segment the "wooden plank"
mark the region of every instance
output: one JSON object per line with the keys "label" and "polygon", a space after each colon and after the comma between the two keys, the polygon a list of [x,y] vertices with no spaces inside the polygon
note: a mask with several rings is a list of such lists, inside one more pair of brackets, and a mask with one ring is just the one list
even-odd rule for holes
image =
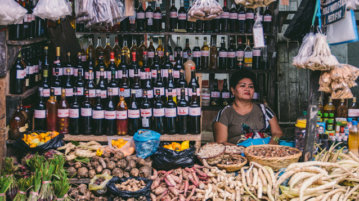
{"label": "wooden plank", "polygon": [[49,39],[45,38],[33,38],[35,39],[23,40],[15,41],[17,40],[9,40],[7,41],[7,45],[12,46],[23,46],[30,45],[38,43],[47,41]]}
{"label": "wooden plank", "polygon": [[0,81],[0,169],[2,166],[2,162],[4,158],[6,155],[6,141],[7,137],[6,120],[6,103],[5,99],[6,87],[7,83],[5,78],[1,78]]}
{"label": "wooden plank", "polygon": [[[101,34],[120,35],[165,35],[195,35],[208,36],[212,35],[217,36],[227,36],[225,35],[232,36],[238,36],[249,37],[253,36],[253,34],[245,33],[205,33],[199,32],[201,33],[195,32],[110,32],[112,33],[104,32],[76,32],[76,35],[79,39],[79,37],[83,37],[84,35],[97,34]],[[272,34],[263,34],[267,37],[274,37],[274,35]]]}
{"label": "wooden plank", "polygon": [[89,184],[91,179],[84,178],[80,179],[74,178],[70,178],[69,181],[70,184]]}
{"label": "wooden plank", "polygon": [[12,98],[13,99],[23,99],[27,98],[37,92],[38,92],[38,86],[36,86],[32,88],[25,91],[24,93],[20,94],[12,94],[8,93],[7,96]]}

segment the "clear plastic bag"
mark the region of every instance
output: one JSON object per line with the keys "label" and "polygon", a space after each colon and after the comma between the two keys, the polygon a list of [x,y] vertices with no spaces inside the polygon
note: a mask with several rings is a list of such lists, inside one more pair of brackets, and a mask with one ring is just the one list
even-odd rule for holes
{"label": "clear plastic bag", "polygon": [[27,10],[18,4],[16,1],[12,0],[0,0],[0,25],[16,24],[21,23],[24,18],[24,17],[27,12]]}
{"label": "clear plastic bag", "polygon": [[136,149],[136,153],[137,157],[144,158],[146,158],[150,156],[156,152],[160,142],[160,134],[154,131],[145,129],[140,129],[134,134],[133,138],[135,142]]}
{"label": "clear plastic bag", "polygon": [[201,20],[211,20],[219,16],[220,16],[223,11],[221,6],[217,1],[213,0],[196,0],[188,12],[188,16],[193,19],[196,20],[196,19]]}
{"label": "clear plastic bag", "polygon": [[312,53],[313,52],[313,48],[315,41],[315,34],[311,32],[304,37],[304,38],[301,46],[298,52],[297,56],[294,57],[292,65],[293,65],[299,68],[305,68],[305,65],[304,65]]}
{"label": "clear plastic bag", "polygon": [[39,1],[33,11],[33,14],[43,19],[49,19],[55,21],[68,15],[71,15],[72,9],[70,3],[66,0],[39,0]]}

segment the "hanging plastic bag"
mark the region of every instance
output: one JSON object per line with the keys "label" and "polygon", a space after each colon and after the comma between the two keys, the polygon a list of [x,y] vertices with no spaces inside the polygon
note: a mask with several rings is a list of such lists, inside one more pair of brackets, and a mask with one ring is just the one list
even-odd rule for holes
{"label": "hanging plastic bag", "polygon": [[255,48],[260,48],[265,47],[264,37],[263,28],[261,21],[263,20],[258,8],[256,15],[256,20],[253,27],[253,31],[254,45]]}
{"label": "hanging plastic bag", "polygon": [[0,25],[17,24],[22,23],[23,20],[25,15],[27,12],[27,10],[18,4],[16,1],[12,0],[0,0]]}
{"label": "hanging plastic bag", "polygon": [[313,48],[315,41],[315,34],[312,32],[311,32],[307,34],[306,35],[303,40],[302,44],[298,52],[297,56],[294,57],[292,65],[293,65],[299,68],[305,68],[305,64],[307,60],[313,52]]}
{"label": "hanging plastic bag", "polygon": [[43,19],[49,19],[55,21],[68,15],[71,15],[71,11],[72,11],[70,3],[66,0],[39,0],[39,1],[33,11],[33,14]]}
{"label": "hanging plastic bag", "polygon": [[217,1],[213,0],[196,0],[193,4],[188,13],[189,18],[192,18],[192,20],[211,20],[219,16],[220,16],[223,11],[221,6]]}
{"label": "hanging plastic bag", "polygon": [[359,40],[357,27],[356,22],[355,15],[353,10],[346,10],[344,18],[338,21],[331,24],[327,25],[327,29],[328,43],[332,45],[355,42]]}

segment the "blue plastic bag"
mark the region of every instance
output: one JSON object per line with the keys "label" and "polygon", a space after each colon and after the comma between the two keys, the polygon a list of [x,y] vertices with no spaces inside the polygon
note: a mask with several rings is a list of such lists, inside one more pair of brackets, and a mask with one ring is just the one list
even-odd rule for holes
{"label": "blue plastic bag", "polygon": [[[240,146],[249,147],[247,146],[257,145],[268,144],[270,141],[270,137],[266,137],[268,138],[258,138],[254,139],[250,138],[236,145]],[[287,141],[283,140],[280,140],[279,143],[279,145],[287,146],[292,147],[294,147],[294,142]]]}
{"label": "blue plastic bag", "polygon": [[156,152],[160,142],[160,137],[161,135],[157,132],[151,130],[145,129],[140,129],[134,134],[133,138],[135,143],[136,151],[136,153],[137,157],[144,158],[144,159],[150,156]]}

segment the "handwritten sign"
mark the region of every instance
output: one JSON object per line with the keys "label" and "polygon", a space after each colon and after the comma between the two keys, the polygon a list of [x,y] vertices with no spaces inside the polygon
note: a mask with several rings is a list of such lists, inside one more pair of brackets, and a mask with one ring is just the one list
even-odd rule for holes
{"label": "handwritten sign", "polygon": [[346,0],[326,0],[324,4],[323,5],[322,12],[326,24],[330,24],[338,21],[344,18],[345,14],[346,4]]}

